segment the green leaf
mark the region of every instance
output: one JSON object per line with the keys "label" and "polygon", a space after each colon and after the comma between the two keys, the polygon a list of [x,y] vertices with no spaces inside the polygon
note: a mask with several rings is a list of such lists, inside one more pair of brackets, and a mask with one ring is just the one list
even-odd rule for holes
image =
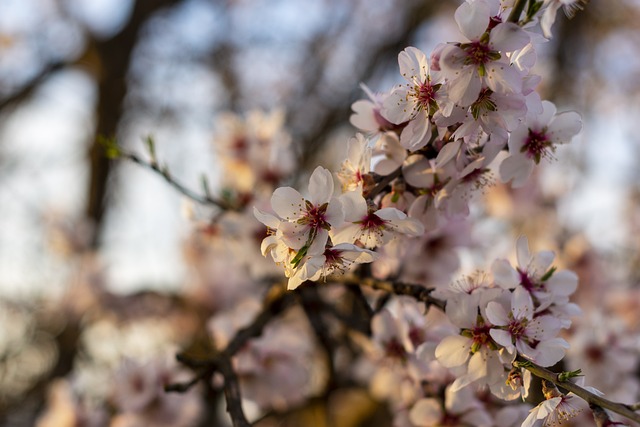
{"label": "green leaf", "polygon": [[144,141],[147,147],[151,160],[152,164],[157,164],[157,160],[155,147],[155,143],[152,137],[151,136],[147,136]]}

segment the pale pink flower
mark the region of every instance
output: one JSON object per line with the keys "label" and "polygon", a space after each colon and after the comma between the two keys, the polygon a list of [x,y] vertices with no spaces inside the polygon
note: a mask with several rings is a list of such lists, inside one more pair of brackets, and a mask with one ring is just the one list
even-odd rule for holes
{"label": "pale pink flower", "polygon": [[463,42],[440,47],[438,64],[447,83],[449,101],[462,106],[469,106],[477,99],[483,86],[500,93],[520,93],[522,89],[522,76],[516,67],[511,66],[506,54],[522,48],[530,42],[530,36],[516,24],[509,22],[503,22],[499,16],[492,15],[492,4],[484,0],[463,3],[455,12],[455,18],[460,30],[465,38]]}
{"label": "pale pink flower", "polygon": [[442,340],[435,350],[435,356],[442,365],[449,368],[465,367],[463,375],[459,375],[452,385],[452,390],[457,390],[472,383],[489,384],[502,380],[504,371],[503,364],[498,353],[498,348],[495,344],[490,333],[492,325],[482,312],[489,302],[501,298],[505,291],[497,288],[491,289],[480,287],[465,293],[455,293],[447,300],[446,313],[453,324],[460,328],[460,334],[448,336]]}
{"label": "pale pink flower", "polygon": [[394,132],[384,132],[376,142],[373,148],[373,158],[374,164],[372,170],[379,175],[389,175],[402,165],[407,157],[407,151],[400,143],[398,135]]}
{"label": "pale pink flower", "polygon": [[342,183],[342,188],[343,192],[352,191],[363,188],[365,175],[369,173],[371,165],[372,150],[369,146],[369,142],[362,134],[358,133],[355,137],[349,139],[347,146],[347,157],[343,162],[340,170],[337,174],[338,178]]}
{"label": "pale pink flower", "polygon": [[515,269],[506,259],[497,259],[492,266],[492,271],[496,284],[506,289],[513,289],[520,286],[526,289],[537,301],[536,313],[546,309],[551,305],[560,306],[567,304],[570,295],[576,290],[578,283],[578,277],[574,272],[566,270],[558,271],[551,267],[555,254],[551,251],[541,251],[534,254],[530,254],[527,236],[522,236],[517,239],[516,248],[518,265]]}
{"label": "pale pink flower", "polygon": [[582,125],[580,117],[578,113],[571,111],[556,114],[556,108],[554,104],[548,101],[542,101],[543,109],[542,114],[529,116],[526,122],[513,131],[508,142],[510,156],[503,160],[500,166],[500,174],[503,182],[512,181],[513,188],[523,186],[533,170],[534,164],[538,164],[542,158],[552,157],[557,145],[570,142],[572,138],[580,132]]}
{"label": "pale pink flower", "polygon": [[415,47],[408,47],[398,55],[398,61],[401,75],[409,82],[406,86],[400,86],[392,91],[384,101],[382,113],[385,118],[394,123],[398,124],[409,122],[401,133],[400,142],[404,148],[414,151],[423,147],[429,142],[431,135],[430,117],[437,111],[439,95],[438,91],[441,85],[439,77],[430,75],[428,61],[424,53]]}
{"label": "pale pink flower", "polygon": [[586,408],[586,403],[581,399],[572,393],[564,395],[558,393],[554,393],[555,397],[548,398],[532,409],[527,417],[522,424],[521,427],[557,426],[573,418]]}
{"label": "pale pink flower", "polygon": [[[340,201],[333,197],[334,187],[333,178],[331,172],[320,166],[315,169],[310,178],[309,187],[309,199],[305,199],[298,191],[290,187],[281,187],[275,190],[271,199],[272,208],[278,216],[277,229],[282,231],[281,239],[290,249],[297,250],[307,248],[317,239],[319,247],[323,247],[326,243],[328,238],[328,232],[331,228],[341,224],[344,217]],[[276,221],[262,213],[258,209],[254,209],[258,219],[270,228],[276,225]]]}
{"label": "pale pink flower", "polygon": [[381,112],[384,100],[388,97],[387,93],[378,94],[372,92],[366,85],[362,84],[360,86],[370,99],[366,100],[359,100],[353,103],[351,107],[354,113],[350,117],[350,123],[362,131],[372,136],[388,131],[400,129],[401,127],[389,121],[382,116]]}
{"label": "pale pink flower", "polygon": [[374,252],[361,248],[350,243],[339,243],[333,246],[327,246],[323,252],[318,251],[314,251],[313,247],[308,251],[308,256],[304,258],[291,276],[288,282],[288,289],[292,290],[296,288],[306,280],[316,281],[323,277],[325,278],[332,274],[340,274],[345,272],[354,264],[371,263],[379,256]]}
{"label": "pale pink flower", "polygon": [[332,239],[341,242],[360,242],[364,247],[369,249],[386,244],[392,239],[400,235],[416,237],[424,233],[424,226],[418,221],[408,217],[405,213],[394,208],[384,208],[377,210],[368,206],[366,200],[357,192],[350,192],[342,195],[341,200],[344,209],[346,225],[332,232]]}
{"label": "pale pink flower", "polygon": [[562,358],[568,345],[564,340],[556,337],[563,324],[553,316],[545,315],[535,317],[533,301],[530,294],[523,287],[517,287],[511,297],[510,310],[505,309],[503,304],[493,301],[489,302],[486,309],[486,315],[489,321],[494,325],[490,331],[490,336],[499,344],[504,347],[512,354],[514,350],[523,356],[543,366],[551,366]]}

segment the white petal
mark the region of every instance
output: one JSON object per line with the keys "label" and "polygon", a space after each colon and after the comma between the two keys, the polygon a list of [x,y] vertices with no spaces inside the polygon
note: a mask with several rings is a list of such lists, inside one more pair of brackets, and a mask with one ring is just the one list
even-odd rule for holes
{"label": "white petal", "polygon": [[515,23],[508,22],[504,22],[497,25],[491,31],[489,45],[493,50],[504,52],[511,52],[525,47],[530,41],[530,37],[528,33]]}
{"label": "white petal", "polygon": [[418,427],[427,426],[432,426],[439,422],[442,416],[442,410],[438,400],[431,398],[424,398],[417,401],[411,409],[409,413],[409,419],[412,424]]}
{"label": "white petal", "polygon": [[460,30],[468,40],[473,41],[479,40],[479,39],[488,27],[490,15],[490,10],[488,4],[482,1],[476,1],[472,3],[465,2],[457,8],[454,16]]}
{"label": "white petal", "polygon": [[462,365],[469,359],[472,341],[468,338],[458,335],[453,335],[444,338],[436,348],[435,355],[438,361],[445,367],[450,368]]}
{"label": "white petal", "polygon": [[405,79],[412,83],[416,83],[416,79],[420,83],[425,82],[428,74],[428,63],[425,54],[420,50],[414,47],[407,47],[398,56],[398,60],[400,72]]}
{"label": "white petal", "polygon": [[341,200],[337,198],[332,198],[329,203],[326,210],[325,215],[325,220],[333,227],[337,227],[341,226],[344,222],[345,214],[342,205]]}
{"label": "white petal", "polygon": [[529,249],[528,240],[526,236],[522,235],[518,239],[516,243],[516,250],[518,265],[521,269],[526,269],[529,264],[531,257]]}
{"label": "white petal", "polygon": [[511,310],[514,318],[519,320],[526,319],[531,320],[533,316],[534,312],[534,308],[532,299],[530,293],[526,289],[521,286],[517,286],[512,295],[511,304]]}
{"label": "white petal", "polygon": [[272,229],[277,229],[281,221],[273,215],[262,211],[255,207],[254,206],[253,212],[255,217],[262,223],[268,227]]}
{"label": "white petal", "polygon": [[310,200],[316,207],[328,202],[333,195],[334,189],[334,184],[331,172],[321,166],[318,166],[311,175],[309,185]]}
{"label": "white petal", "polygon": [[344,214],[344,220],[348,222],[353,222],[362,220],[367,214],[367,203],[360,191],[351,191],[343,194],[339,197]]}
{"label": "white petal", "polygon": [[547,135],[554,144],[561,144],[569,142],[575,135],[579,133],[582,128],[582,123],[580,115],[573,111],[570,111],[557,114],[548,127]]}
{"label": "white petal", "polygon": [[507,260],[499,259],[494,261],[491,268],[494,278],[494,282],[499,286],[505,289],[512,289],[516,287],[519,283],[520,279],[518,273],[511,265]]}
{"label": "white petal", "polygon": [[554,365],[564,357],[565,351],[569,346],[565,340],[561,338],[555,338],[555,339],[544,341],[538,344],[536,348],[538,352],[534,361],[542,367],[548,367]]}
{"label": "white petal", "polygon": [[375,118],[374,112],[375,104],[367,100],[359,100],[354,102],[351,107],[354,112],[350,117],[350,123],[354,126],[363,131],[372,133],[377,131],[379,129],[379,125]]}
{"label": "white petal", "polygon": [[539,275],[542,275],[547,272],[551,265],[555,257],[554,252],[550,251],[542,251],[535,254],[532,258],[528,267],[527,268],[532,270]]}
{"label": "white petal", "polygon": [[409,93],[407,87],[400,87],[395,89],[387,96],[383,102],[382,108],[380,112],[383,118],[394,124],[400,124],[409,121],[415,114],[417,106],[417,100],[413,97],[408,96]]}
{"label": "white petal", "polygon": [[507,331],[496,329],[490,329],[490,336],[499,344],[508,349],[512,349],[513,347],[511,336],[511,334]]}
{"label": "white petal", "polygon": [[504,326],[509,324],[509,319],[507,311],[499,302],[492,301],[487,304],[486,313],[487,318],[493,325],[500,326]]}
{"label": "white petal", "polygon": [[512,155],[504,159],[500,165],[499,170],[501,180],[505,183],[511,181],[511,186],[514,188],[518,188],[523,186],[533,171],[534,162],[523,155],[518,154],[516,155]]}
{"label": "white petal", "polygon": [[578,276],[574,272],[567,270],[562,270],[564,271],[555,272],[545,283],[546,288],[554,295],[564,296],[568,296],[574,293],[578,285]]}
{"label": "white petal", "polygon": [[279,228],[282,232],[282,241],[289,247],[295,250],[301,249],[306,243],[308,238],[308,234],[310,230],[308,227],[297,223],[289,222],[281,222]]}
{"label": "white petal", "polygon": [[280,187],[275,190],[271,198],[271,204],[274,211],[282,218],[289,221],[293,221],[301,217],[301,216],[305,211],[305,200],[298,191],[290,187]]}
{"label": "white petal", "polygon": [[499,93],[520,93],[522,89],[522,77],[517,68],[502,62],[495,62],[487,65],[487,75],[485,80],[490,89]]}
{"label": "white petal", "polygon": [[400,138],[400,142],[403,147],[410,151],[415,151],[425,146],[429,142],[431,134],[429,134],[430,126],[430,120],[424,112],[416,115],[414,119],[412,119],[402,131]]}

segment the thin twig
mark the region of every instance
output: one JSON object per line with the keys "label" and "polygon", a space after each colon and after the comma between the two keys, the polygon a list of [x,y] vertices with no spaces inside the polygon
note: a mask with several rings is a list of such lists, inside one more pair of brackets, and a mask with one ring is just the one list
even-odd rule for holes
{"label": "thin twig", "polygon": [[192,200],[200,204],[207,205],[213,205],[225,210],[238,210],[238,207],[234,206],[222,199],[211,197],[209,194],[201,195],[183,185],[174,179],[166,168],[161,168],[157,162],[147,162],[135,154],[120,150],[119,157],[133,162],[155,172],[161,176],[173,187],[181,193]]}
{"label": "thin twig", "polygon": [[514,366],[526,369],[539,378],[549,381],[566,390],[573,393],[583,399],[587,402],[609,410],[636,422],[640,423],[640,414],[633,411],[631,406],[626,405],[610,401],[587,390],[586,389],[568,381],[561,381],[558,374],[525,359],[518,357],[514,363]]}

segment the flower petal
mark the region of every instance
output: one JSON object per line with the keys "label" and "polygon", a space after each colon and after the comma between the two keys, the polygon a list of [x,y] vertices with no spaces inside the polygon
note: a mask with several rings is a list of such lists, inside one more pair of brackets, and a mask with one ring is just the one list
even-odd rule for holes
{"label": "flower petal", "polygon": [[333,195],[334,189],[334,184],[331,172],[321,166],[318,166],[311,175],[309,185],[310,200],[316,207],[328,202]]}

